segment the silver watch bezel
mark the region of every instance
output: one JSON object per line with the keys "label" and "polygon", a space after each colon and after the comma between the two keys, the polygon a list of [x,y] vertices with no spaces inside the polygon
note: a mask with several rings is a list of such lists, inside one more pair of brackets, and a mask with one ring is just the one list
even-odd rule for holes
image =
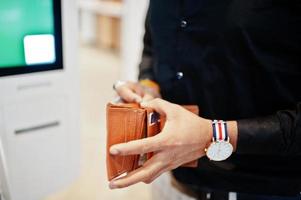
{"label": "silver watch bezel", "polygon": [[[225,160],[231,156],[233,152],[233,147],[231,143],[229,142],[229,138],[226,142],[225,140],[219,141],[213,141],[206,150],[206,155],[210,160],[215,161],[221,161]],[[223,151],[223,154],[219,154],[217,155],[218,152],[214,152],[212,151],[217,151],[215,150],[221,147],[224,148],[219,150],[219,151]],[[225,148],[229,148],[227,149],[225,149]]]}

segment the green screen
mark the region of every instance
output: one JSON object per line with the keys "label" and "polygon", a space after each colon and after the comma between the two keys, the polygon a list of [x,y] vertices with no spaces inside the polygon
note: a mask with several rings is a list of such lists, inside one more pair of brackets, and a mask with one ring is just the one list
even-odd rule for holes
{"label": "green screen", "polygon": [[53,0],[0,0],[0,68],[14,67],[21,66],[26,66],[25,60],[23,39],[27,35],[54,34],[53,4]]}

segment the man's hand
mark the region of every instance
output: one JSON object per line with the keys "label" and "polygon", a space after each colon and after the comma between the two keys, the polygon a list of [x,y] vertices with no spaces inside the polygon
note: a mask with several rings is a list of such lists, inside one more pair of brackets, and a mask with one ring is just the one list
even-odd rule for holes
{"label": "man's hand", "polygon": [[197,159],[205,155],[205,149],[212,139],[211,130],[212,125],[210,120],[204,119],[190,112],[178,105],[159,99],[155,99],[148,102],[142,103],[142,107],[148,107],[152,108],[161,115],[166,116],[166,123],[161,133],[153,137],[143,139],[115,145],[110,148],[110,153],[114,155],[131,155],[142,154],[150,152],[155,152],[154,156],[146,162],[143,166],[128,174],[126,176],[110,182],[110,188],[121,188],[129,186],[139,182],[149,183],[166,171],[172,170],[184,164]]}
{"label": "man's hand", "polygon": [[116,88],[115,89],[118,95],[124,100],[129,103],[134,103],[132,102],[139,103],[143,101],[148,101],[158,97],[160,97],[160,93],[152,88],[151,88],[144,86],[137,82],[132,82],[128,81]]}

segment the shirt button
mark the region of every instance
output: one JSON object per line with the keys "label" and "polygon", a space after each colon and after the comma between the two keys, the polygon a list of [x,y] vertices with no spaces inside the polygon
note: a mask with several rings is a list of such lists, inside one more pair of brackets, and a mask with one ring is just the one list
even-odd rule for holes
{"label": "shirt button", "polygon": [[183,72],[178,72],[177,71],[176,76],[178,80],[182,79],[184,75]]}
{"label": "shirt button", "polygon": [[183,20],[182,20],[180,25],[181,25],[182,28],[185,28],[187,25],[187,21]]}

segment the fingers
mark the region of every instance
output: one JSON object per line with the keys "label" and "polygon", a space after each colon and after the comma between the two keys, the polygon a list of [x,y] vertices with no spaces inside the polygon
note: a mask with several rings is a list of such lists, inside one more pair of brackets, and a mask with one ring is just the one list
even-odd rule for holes
{"label": "fingers", "polygon": [[149,101],[143,102],[142,101],[141,106],[144,107],[152,108],[161,115],[166,115],[167,117],[172,113],[175,108],[176,110],[175,104],[170,103],[164,100],[157,98],[156,99]]}
{"label": "fingers", "polygon": [[142,154],[150,152],[158,151],[164,148],[164,135],[162,134],[158,134],[158,135],[151,137],[138,140],[131,141],[126,143],[118,144],[111,146],[110,151],[111,154],[114,155],[133,155]]}
{"label": "fingers", "polygon": [[121,178],[116,180],[111,181],[109,186],[111,189],[128,187],[129,186],[137,183],[142,181],[148,183],[155,179],[157,177],[162,173],[164,172],[164,165],[159,161],[153,157],[153,158],[149,160],[141,167],[131,172],[124,177]]}
{"label": "fingers", "polygon": [[134,102],[139,103],[143,101],[150,101],[150,100],[154,99],[155,96],[161,96],[158,94],[156,95],[146,91],[145,90],[139,83],[130,82],[126,82],[126,83],[115,88],[115,89],[117,93],[121,98],[127,102]]}
{"label": "fingers", "polygon": [[111,189],[128,187],[129,186],[135,184],[139,182],[150,183],[153,181],[163,173],[170,170],[177,168],[179,166],[189,162],[197,159],[204,154],[201,150],[196,150],[188,153],[186,153],[174,159],[170,158],[170,152],[166,151],[161,151],[156,154],[141,167],[129,173],[125,176],[116,180],[111,181],[109,185]]}
{"label": "fingers", "polygon": [[140,97],[144,96],[145,93],[143,88],[140,84],[136,83],[129,83],[132,84],[130,88],[134,91],[134,93],[138,94]]}
{"label": "fingers", "polygon": [[128,85],[124,85],[119,87],[116,89],[116,91],[120,97],[126,101],[127,102],[133,102],[140,103],[142,101],[142,97],[138,94],[141,92],[139,91],[139,93],[137,93],[135,92],[139,90],[139,89],[134,90],[127,86]]}
{"label": "fingers", "polygon": [[142,102],[146,102],[154,99],[155,98],[151,95],[147,93],[145,93],[142,99]]}

